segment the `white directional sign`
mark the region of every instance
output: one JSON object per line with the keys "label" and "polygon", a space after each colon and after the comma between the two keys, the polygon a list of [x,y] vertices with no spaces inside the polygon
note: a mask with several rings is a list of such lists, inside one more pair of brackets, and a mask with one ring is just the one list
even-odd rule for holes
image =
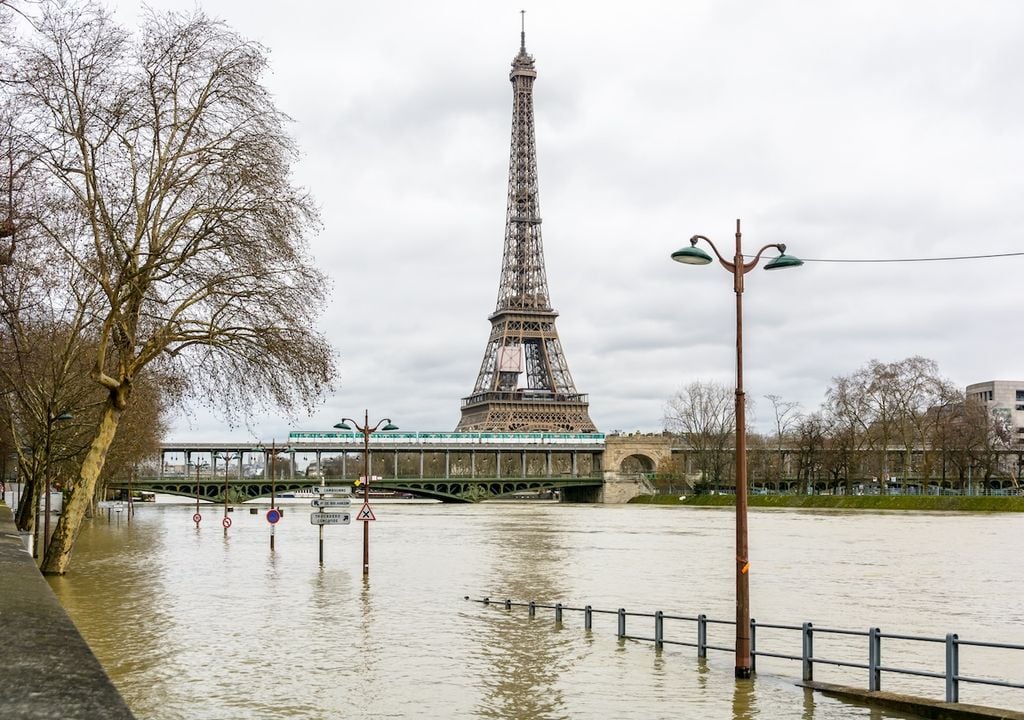
{"label": "white directional sign", "polygon": [[351,504],[351,499],[347,497],[342,498],[318,498],[311,500],[311,506],[316,507],[324,507],[347,506]]}
{"label": "white directional sign", "polygon": [[333,496],[351,496],[351,488],[344,486],[320,486],[293,491],[294,496],[299,497],[308,497],[328,495]]}
{"label": "white directional sign", "polygon": [[351,515],[347,512],[317,512],[310,515],[310,522],[314,525],[348,525],[351,521]]}

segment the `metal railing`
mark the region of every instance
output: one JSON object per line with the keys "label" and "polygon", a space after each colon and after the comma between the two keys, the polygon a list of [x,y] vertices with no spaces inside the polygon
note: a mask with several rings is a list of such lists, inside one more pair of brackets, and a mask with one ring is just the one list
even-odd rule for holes
{"label": "metal railing", "polygon": [[[795,625],[760,623],[751,618],[751,660],[754,671],[758,657],[801,662],[803,682],[814,681],[814,666],[823,665],[866,670],[868,675],[868,691],[881,691],[883,673],[945,680],[945,702],[959,703],[960,684],[966,683],[1024,690],[1024,683],[960,674],[960,647],[971,647],[1024,652],[1024,645],[964,640],[954,633],[947,633],[944,638],[891,633],[883,633],[877,626],[864,631],[822,627],[816,627],[810,622]],[[623,608],[612,610],[595,609],[590,605],[575,607],[560,603],[548,604],[535,602],[493,601],[488,597],[476,599],[465,596],[466,600],[487,605],[499,605],[508,611],[517,606],[527,608],[530,617],[534,617],[538,609],[553,610],[555,623],[562,623],[564,612],[579,612],[583,614],[584,630],[591,630],[594,614],[616,615],[617,621],[616,636],[620,639],[651,642],[658,651],[668,644],[696,648],[698,658],[706,660],[708,650],[734,653],[735,647],[713,645],[708,642],[708,626],[713,625],[735,626],[735,621],[711,619],[704,614],[694,616],[672,615],[661,612],[628,612]],[[882,659],[882,639],[944,645],[945,661],[943,671],[885,665]],[[868,642],[867,662],[815,656],[814,639],[819,635],[864,637]],[[757,649],[757,633],[758,629],[800,632],[801,650],[800,655]],[[665,635],[665,620],[690,622],[695,624],[695,640],[668,639]],[[627,634],[627,618],[653,618],[653,636]]]}

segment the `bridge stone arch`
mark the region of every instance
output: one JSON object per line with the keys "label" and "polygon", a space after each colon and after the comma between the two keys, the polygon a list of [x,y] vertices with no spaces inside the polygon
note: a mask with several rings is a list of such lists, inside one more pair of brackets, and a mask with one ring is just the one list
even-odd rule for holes
{"label": "bridge stone arch", "polygon": [[[602,471],[607,472],[622,472],[627,460],[634,459],[636,463],[642,466],[641,472],[655,472],[657,468],[671,459],[672,444],[670,436],[662,434],[644,434],[637,433],[628,435],[608,435],[605,439],[605,448],[602,460]],[[628,465],[625,470],[629,470]]]}
{"label": "bridge stone arch", "polygon": [[605,480],[604,491],[604,502],[627,502],[630,498],[643,494],[653,494],[654,490],[646,476],[671,460],[672,445],[670,436],[663,434],[647,434],[636,433],[628,435],[613,434],[606,436],[601,468]]}

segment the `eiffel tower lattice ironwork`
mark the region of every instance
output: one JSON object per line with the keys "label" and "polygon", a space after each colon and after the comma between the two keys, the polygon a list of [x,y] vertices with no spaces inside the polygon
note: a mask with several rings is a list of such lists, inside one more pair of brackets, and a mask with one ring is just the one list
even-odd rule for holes
{"label": "eiffel tower lattice ironwork", "polygon": [[512,63],[510,78],[513,88],[513,112],[507,210],[502,267],[496,308],[489,318],[492,327],[473,394],[463,399],[457,431],[512,431],[595,432],[595,425],[589,416],[587,396],[576,391],[554,322],[558,314],[550,305],[542,245],[533,104],[534,60],[525,50],[525,31],[521,32],[521,48]]}

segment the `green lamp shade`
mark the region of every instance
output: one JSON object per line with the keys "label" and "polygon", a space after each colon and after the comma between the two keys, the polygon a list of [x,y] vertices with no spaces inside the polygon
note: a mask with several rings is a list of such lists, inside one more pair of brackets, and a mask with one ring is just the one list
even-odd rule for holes
{"label": "green lamp shade", "polygon": [[350,426],[344,422],[340,422],[332,426],[336,429],[345,430],[351,430]]}
{"label": "green lamp shade", "polygon": [[765,265],[765,270],[773,270],[801,266],[804,262],[798,258],[783,253],[778,256]]}
{"label": "green lamp shade", "polygon": [[674,252],[671,256],[673,260],[681,263],[693,265],[705,265],[712,262],[712,258],[704,251],[696,247],[691,246],[683,248]]}
{"label": "green lamp shade", "polygon": [[399,430],[398,426],[395,425],[389,422],[381,429],[384,431],[388,431]]}

